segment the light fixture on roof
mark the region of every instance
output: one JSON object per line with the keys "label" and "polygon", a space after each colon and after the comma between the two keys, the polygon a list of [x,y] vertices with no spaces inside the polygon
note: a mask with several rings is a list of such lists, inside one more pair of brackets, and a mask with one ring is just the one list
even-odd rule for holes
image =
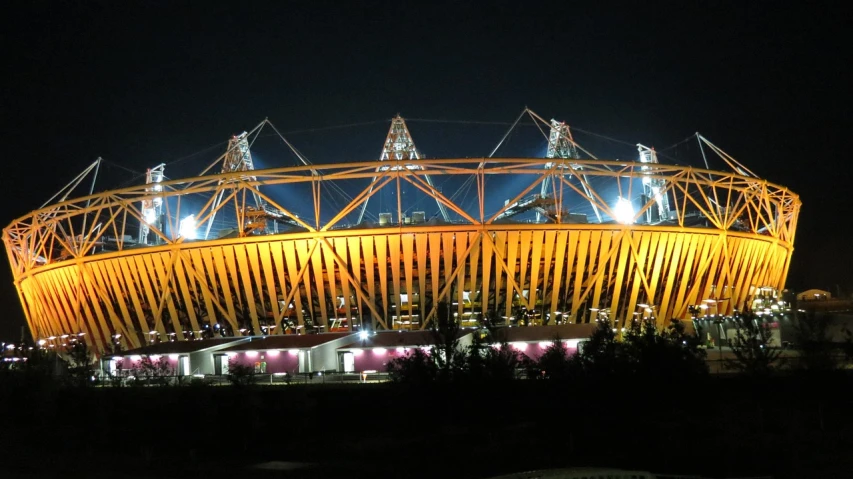
{"label": "light fixture on roof", "polygon": [[617,222],[624,224],[633,224],[635,215],[633,206],[629,200],[620,196],[617,201],[613,211]]}
{"label": "light fixture on roof", "polygon": [[191,240],[196,239],[196,221],[193,214],[191,214],[180,221],[179,234],[182,237],[186,240]]}

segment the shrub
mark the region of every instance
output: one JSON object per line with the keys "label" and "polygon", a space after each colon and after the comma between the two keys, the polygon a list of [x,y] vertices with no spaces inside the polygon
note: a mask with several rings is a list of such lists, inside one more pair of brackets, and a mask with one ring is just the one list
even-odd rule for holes
{"label": "shrub", "polygon": [[435,381],[438,375],[438,367],[431,354],[426,353],[420,348],[414,348],[409,353],[404,356],[393,359],[386,365],[386,369],[392,382],[400,384],[406,384],[421,385]]}
{"label": "shrub", "polygon": [[532,364],[533,368],[528,368],[528,375],[540,377],[545,379],[560,380],[566,380],[577,375],[577,367],[575,362],[573,361],[565,344],[560,338],[555,338],[538,359]]}
{"label": "shrub", "polygon": [[525,364],[526,356],[512,348],[505,342],[496,347],[483,342],[476,342],[468,348],[465,360],[465,378],[470,380],[484,382],[499,382],[513,380],[516,376],[517,370]]}
{"label": "shrub", "polygon": [[701,347],[701,332],[688,335],[682,322],[673,319],[668,327],[660,331],[656,324],[649,321],[635,322],[627,332],[624,339],[625,355],[630,363],[628,368],[632,374],[650,378],[674,380],[707,375],[708,369],[705,359],[706,353]]}
{"label": "shrub", "polygon": [[240,363],[239,362],[235,362],[229,365],[229,369],[228,380],[231,385],[239,387],[246,387],[254,384],[256,379],[256,375],[254,366]]}
{"label": "shrub", "polygon": [[781,352],[773,343],[772,332],[769,325],[760,318],[751,312],[747,311],[741,316],[734,319],[736,330],[735,336],[729,341],[734,357],[725,362],[728,369],[736,370],[750,375],[765,376],[776,370]]}

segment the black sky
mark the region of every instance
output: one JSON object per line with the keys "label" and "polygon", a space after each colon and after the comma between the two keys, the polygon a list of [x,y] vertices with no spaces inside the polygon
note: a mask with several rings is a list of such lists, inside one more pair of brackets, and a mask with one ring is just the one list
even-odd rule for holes
{"label": "black sky", "polygon": [[[269,118],[283,131],[389,118],[397,113],[416,118],[511,121],[526,104],[544,116],[556,116],[587,129],[628,141],[668,145],[699,131],[765,178],[798,192],[804,202],[789,283],[790,287],[853,288],[849,146],[851,122],[850,11],[845,3],[741,2],[608,3],[604,2],[230,2],[34,2],[4,7],[1,46],[3,50],[2,104],[4,158],[0,199],[0,222],[5,224],[35,208],[98,156],[135,171],[198,151]],[[0,277],[0,337],[13,337],[24,322],[7,266]],[[132,174],[112,165],[113,177]],[[381,137],[361,140],[380,145]]]}

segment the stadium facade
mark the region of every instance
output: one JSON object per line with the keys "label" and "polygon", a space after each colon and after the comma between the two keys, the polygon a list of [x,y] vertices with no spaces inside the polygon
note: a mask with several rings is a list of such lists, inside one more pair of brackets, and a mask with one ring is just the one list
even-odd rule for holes
{"label": "stadium facade", "polygon": [[[637,144],[638,161],[598,160],[575,142],[566,124],[546,121],[525,110],[543,129],[546,158],[422,158],[402,117],[393,119],[379,161],[312,164],[303,159],[301,165],[254,170],[250,145],[259,128],[232,138],[224,155],[198,177],[166,180],[162,165],[150,170],[145,184],[67,199],[97,162],[48,205],[11,222],[2,235],[31,334],[43,344],[59,345],[63,338],[81,334],[99,351],[138,348],[150,343],[224,337],[428,328],[440,302],[446,302],[465,327],[485,320],[526,325],[588,323],[605,316],[620,325],[637,318],[686,318],[698,308],[725,315],[749,305],[762,291],[783,289],[791,257],[800,203],[797,195],[756,175],[697,133],[699,144],[723,160],[731,172],[658,163],[656,151]],[[449,185],[462,185],[472,192],[464,203]]]}

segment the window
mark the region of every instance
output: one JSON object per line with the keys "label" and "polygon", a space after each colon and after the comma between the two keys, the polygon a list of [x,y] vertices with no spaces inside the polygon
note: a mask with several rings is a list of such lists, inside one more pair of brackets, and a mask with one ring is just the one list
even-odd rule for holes
{"label": "window", "polygon": [[216,355],[214,358],[214,362],[215,374],[224,376],[229,374],[229,356],[224,354],[220,355]]}

